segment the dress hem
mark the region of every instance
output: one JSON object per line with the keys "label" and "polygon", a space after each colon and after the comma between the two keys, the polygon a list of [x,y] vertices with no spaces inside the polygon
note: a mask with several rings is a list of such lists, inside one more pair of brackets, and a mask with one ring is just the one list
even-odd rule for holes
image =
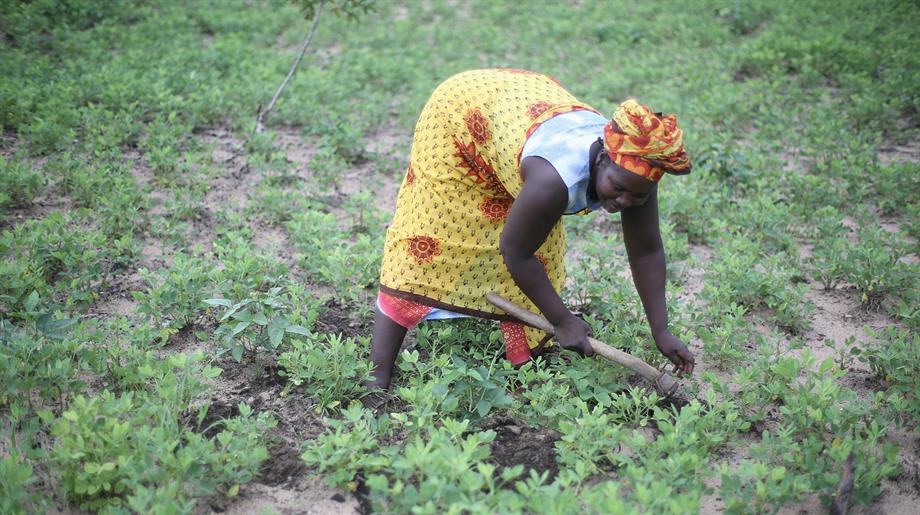
{"label": "dress hem", "polygon": [[509,321],[520,322],[515,318],[506,314],[497,314],[470,308],[461,307],[446,303],[418,294],[397,290],[387,286],[380,284],[379,289],[389,295],[433,307],[481,318],[500,321]]}

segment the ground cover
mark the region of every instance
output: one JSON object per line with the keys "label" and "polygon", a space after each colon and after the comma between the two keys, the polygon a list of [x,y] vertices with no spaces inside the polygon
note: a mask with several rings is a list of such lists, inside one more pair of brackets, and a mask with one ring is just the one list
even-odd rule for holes
{"label": "ground cover", "polygon": [[[788,2],[749,5],[719,0],[642,6],[585,2],[384,2],[355,21],[330,15],[321,19],[314,46],[268,120],[265,133],[252,135],[257,107],[267,102],[309,29],[297,6],[284,2],[83,2],[1,2],[0,33],[0,211],[0,512],[223,512],[655,512],[808,513],[825,510],[849,455],[855,454],[854,513],[903,513],[920,502],[918,212],[920,157],[917,7],[908,2]],[[404,174],[414,119],[434,85],[454,72],[489,65],[548,72],[604,113],[630,95],[679,117],[696,163],[692,176],[663,180],[660,205],[668,258],[672,331],[690,344],[700,366],[689,388],[699,400],[678,403],[649,396],[625,370],[555,351],[517,371],[503,361],[497,329],[477,320],[424,324],[406,340],[390,402],[377,414],[359,404],[383,234]],[[567,300],[591,322],[598,338],[660,365],[630,280],[617,218],[599,214],[565,221],[569,239]]]}

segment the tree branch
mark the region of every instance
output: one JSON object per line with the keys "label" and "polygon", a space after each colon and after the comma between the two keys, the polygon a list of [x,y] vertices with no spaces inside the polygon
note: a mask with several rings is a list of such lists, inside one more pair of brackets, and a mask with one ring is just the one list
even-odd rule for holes
{"label": "tree branch", "polygon": [[851,451],[844,464],[839,485],[837,494],[832,503],[829,511],[830,515],[846,515],[851,494],[854,487],[855,475],[855,451]]}
{"label": "tree branch", "polygon": [[259,106],[257,122],[253,133],[261,133],[264,129],[264,118],[274,107],[283,90],[293,76],[302,61],[303,57],[313,38],[318,24],[318,21],[323,3],[321,1],[316,7],[310,31],[295,62],[294,62],[287,75],[275,93],[268,105],[264,110]]}

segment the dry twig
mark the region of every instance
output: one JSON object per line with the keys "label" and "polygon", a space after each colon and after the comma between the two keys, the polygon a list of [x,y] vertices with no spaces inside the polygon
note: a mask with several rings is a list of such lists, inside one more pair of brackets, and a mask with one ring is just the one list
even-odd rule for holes
{"label": "dry twig", "polygon": [[841,477],[836,496],[832,502],[829,511],[830,515],[846,515],[851,494],[854,487],[855,475],[855,451],[851,451],[844,464],[843,471]]}
{"label": "dry twig", "polygon": [[295,62],[294,62],[287,75],[277,90],[266,108],[263,110],[261,104],[259,107],[256,125],[254,129],[254,134],[261,133],[264,129],[264,118],[274,107],[283,90],[293,76],[300,64],[314,36],[317,27],[322,5],[321,1],[316,7],[310,31]]}

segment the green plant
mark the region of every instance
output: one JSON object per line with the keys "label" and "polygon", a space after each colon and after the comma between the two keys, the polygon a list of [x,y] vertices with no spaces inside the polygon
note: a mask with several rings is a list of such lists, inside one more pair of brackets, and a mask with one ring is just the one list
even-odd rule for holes
{"label": "green plant", "polygon": [[712,261],[706,275],[707,280],[702,293],[704,298],[715,304],[737,303],[751,310],[763,307],[768,309],[773,320],[778,324],[794,333],[800,333],[810,326],[814,304],[803,299],[808,286],[799,282],[796,268],[788,266],[789,256],[781,253],[768,254],[754,241],[740,234],[736,237],[724,240],[715,250]]}
{"label": "green plant", "polygon": [[15,280],[19,287],[14,292],[14,298],[32,293],[27,288],[31,286],[44,296],[48,285],[68,291],[67,302],[71,304],[82,304],[93,300],[98,287],[105,284],[106,271],[103,267],[104,262],[120,258],[111,250],[112,244],[100,230],[82,225],[86,221],[77,216],[55,212],[41,219],[27,221],[3,232],[0,236],[0,254],[17,256],[18,265],[13,265],[9,271],[24,270],[29,278],[27,285]]}
{"label": "green plant", "polygon": [[734,469],[726,464],[720,464],[719,471],[721,482],[720,493],[725,502],[725,511],[732,514],[745,513],[775,513],[785,504],[800,498],[810,489],[806,479],[795,474],[789,474],[784,466],[774,466],[745,459]]}
{"label": "green plant", "polygon": [[266,413],[253,418],[251,408],[240,405],[240,417],[225,421],[223,429],[212,440],[184,428],[177,418],[178,413],[171,411],[154,396],[132,393],[116,396],[107,390],[92,398],[76,397],[70,408],[53,421],[52,430],[56,438],[52,456],[60,474],[62,491],[84,509],[118,508],[127,505],[135,509],[169,506],[184,511],[193,507],[192,498],[215,493],[218,489],[234,495],[240,484],[251,480],[268,454],[264,442],[264,432],[275,423]]}
{"label": "green plant", "polygon": [[484,418],[494,409],[505,407],[512,403],[512,399],[506,392],[508,378],[511,374],[511,370],[504,368],[494,361],[488,366],[483,365],[475,366],[454,354],[450,356],[453,363],[453,368],[447,371],[444,378],[447,382],[451,394],[457,398],[461,415],[465,417]]}
{"label": "green plant", "polygon": [[324,419],[327,427],[325,432],[317,438],[304,442],[301,457],[307,464],[316,468],[318,472],[325,475],[324,479],[333,486],[351,491],[357,490],[357,476],[379,473],[388,467],[392,459],[386,449],[380,449],[380,437],[387,434],[389,422],[385,417],[377,419],[357,402],[353,402],[348,408],[342,410],[343,419]]}
{"label": "green plant", "polygon": [[161,339],[164,343],[169,334],[193,323],[202,310],[200,301],[211,286],[215,271],[213,266],[205,259],[177,251],[173,256],[173,265],[154,271],[146,269],[138,270],[148,286],[147,292],[134,291],[130,294],[139,303],[137,311],[156,323],[165,330]]}
{"label": "green plant", "polygon": [[29,490],[29,485],[35,482],[36,478],[33,474],[33,467],[18,454],[14,449],[9,455],[0,459],[0,509],[5,513],[18,515],[33,512],[40,504],[39,497]]}
{"label": "green plant", "polygon": [[523,473],[521,466],[510,467],[498,472],[495,466],[484,462],[489,454],[488,444],[496,437],[493,431],[467,433],[469,422],[445,418],[440,426],[428,428],[426,436],[417,435],[406,444],[401,453],[394,456],[386,475],[381,473],[368,475],[366,482],[374,508],[378,511],[419,513],[508,512],[521,510],[524,502],[517,493],[502,487]]}
{"label": "green plant", "polygon": [[0,408],[19,403],[28,406],[30,411],[49,406],[56,406],[61,410],[65,409],[71,396],[84,388],[86,382],[80,376],[81,369],[87,368],[93,352],[85,342],[65,336],[67,329],[75,324],[76,320],[56,318],[46,314],[38,317],[25,329],[16,328],[7,321],[0,319],[0,376],[3,380],[0,390]]}
{"label": "green plant", "polygon": [[293,335],[310,336],[309,328],[292,322],[289,317],[291,308],[286,302],[287,298],[283,293],[285,288],[277,285],[266,292],[252,292],[250,297],[239,302],[234,302],[228,299],[218,298],[207,299],[203,302],[210,306],[227,308],[218,320],[220,324],[215,334],[223,344],[222,354],[229,352],[236,361],[241,361],[245,352],[251,353],[260,351],[277,352],[287,336]]}
{"label": "green plant", "polygon": [[743,318],[747,311],[743,306],[732,303],[726,307],[721,315],[714,316],[716,323],[711,327],[700,327],[697,332],[703,343],[703,349],[708,359],[720,368],[725,369],[744,360],[748,353],[747,346],[752,338],[750,324]]}
{"label": "green plant", "polygon": [[317,411],[335,410],[346,404],[346,399],[358,396],[366,391],[361,383],[371,379],[372,363],[361,355],[358,349],[367,345],[366,338],[358,341],[352,338],[346,338],[341,335],[327,334],[323,335],[309,335],[304,339],[295,339],[291,342],[290,349],[278,356],[278,363],[283,369],[282,374],[287,377],[290,384],[287,388],[303,385],[309,394],[317,398]]}
{"label": "green plant", "polygon": [[862,304],[870,308],[878,308],[883,298],[899,290],[908,284],[909,276],[908,267],[899,260],[902,253],[901,245],[896,242],[882,228],[860,232],[860,245],[850,246],[847,256],[846,271],[848,281],[855,285]]}
{"label": "green plant", "polygon": [[18,159],[10,162],[0,155],[0,208],[16,207],[21,208],[30,205],[33,198],[39,194],[44,186],[44,180],[41,174],[32,170],[23,162]]}
{"label": "green plant", "polygon": [[888,393],[895,396],[896,407],[893,411],[894,418],[908,427],[920,425],[920,371],[917,366],[920,361],[920,336],[890,326],[881,331],[867,329],[867,334],[874,339],[872,343],[862,348],[859,359],[868,364],[873,372],[880,378],[888,383]]}
{"label": "green plant", "polygon": [[265,290],[272,286],[278,285],[281,279],[287,272],[287,266],[265,253],[259,252],[249,241],[238,234],[231,234],[214,243],[214,249],[220,264],[219,272],[215,274],[217,279],[220,283],[220,290],[226,296],[232,298],[240,298],[255,290]]}
{"label": "green plant", "polygon": [[573,471],[582,479],[601,472],[611,470],[621,463],[621,443],[624,438],[623,431],[602,406],[597,406],[591,411],[583,401],[575,401],[581,405],[582,415],[573,420],[562,420],[559,425],[562,436],[555,444],[558,461],[561,465]]}

